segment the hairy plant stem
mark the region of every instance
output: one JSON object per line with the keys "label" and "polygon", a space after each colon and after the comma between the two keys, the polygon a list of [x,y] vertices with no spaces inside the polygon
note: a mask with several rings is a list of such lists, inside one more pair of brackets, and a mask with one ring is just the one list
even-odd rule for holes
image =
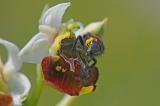
{"label": "hairy plant stem", "polygon": [[43,75],[41,69],[41,65],[38,64],[37,67],[36,73],[37,77],[36,75],[36,81],[35,88],[34,88],[32,93],[31,96],[29,96],[27,100],[25,102],[23,106],[37,106],[38,104],[39,99],[43,88]]}
{"label": "hairy plant stem", "polygon": [[70,106],[77,97],[78,96],[72,96],[65,94],[61,101],[55,106]]}

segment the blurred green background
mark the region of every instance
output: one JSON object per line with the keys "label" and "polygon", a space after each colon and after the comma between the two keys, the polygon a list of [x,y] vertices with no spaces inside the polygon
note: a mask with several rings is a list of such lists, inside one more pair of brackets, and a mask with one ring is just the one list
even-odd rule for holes
{"label": "blurred green background", "polygon": [[[104,40],[106,47],[104,55],[98,59],[98,65],[100,73],[99,79],[97,85],[97,90],[93,93],[81,96],[73,103],[73,106],[160,106],[160,38],[160,0],[67,0],[72,3],[71,7],[67,11],[64,16],[64,22],[71,18],[73,18],[86,24],[91,22],[100,20],[107,16],[109,19],[108,24],[105,25],[105,29]],[[52,6],[62,2],[66,2],[66,0],[0,0],[0,37],[8,40],[13,42],[21,48],[25,45],[32,36],[38,32],[38,19],[40,18],[41,12],[45,4]],[[53,106],[62,98],[63,94],[54,89],[46,86],[43,91],[38,106]],[[33,84],[35,83],[35,65],[31,64],[24,64],[22,71],[28,76]],[[6,52],[4,47],[0,45],[0,54],[3,60],[6,61]]]}

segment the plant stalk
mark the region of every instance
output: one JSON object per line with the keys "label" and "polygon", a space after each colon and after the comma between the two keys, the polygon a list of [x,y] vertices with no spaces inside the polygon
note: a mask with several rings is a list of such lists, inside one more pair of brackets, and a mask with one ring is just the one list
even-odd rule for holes
{"label": "plant stalk", "polygon": [[77,97],[78,96],[72,96],[65,94],[61,101],[55,106],[70,106]]}
{"label": "plant stalk", "polygon": [[36,76],[37,74],[36,80],[36,84],[35,88],[34,88],[32,93],[31,96],[29,96],[27,100],[25,102],[23,106],[37,106],[38,104],[38,102],[40,98],[41,92],[42,94],[43,84],[43,75],[41,69],[41,65],[39,64],[37,65]]}

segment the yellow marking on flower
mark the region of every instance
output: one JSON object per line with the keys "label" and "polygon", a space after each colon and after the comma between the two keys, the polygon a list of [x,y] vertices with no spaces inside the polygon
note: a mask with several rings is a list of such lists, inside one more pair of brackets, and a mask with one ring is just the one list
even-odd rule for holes
{"label": "yellow marking on flower", "polygon": [[67,39],[67,38],[70,39],[74,38],[75,36],[73,33],[69,32],[65,31],[67,32],[60,33],[55,39],[54,42],[51,47],[50,50],[51,55],[57,55],[58,54],[60,49],[61,49],[62,40]]}
{"label": "yellow marking on flower", "polygon": [[79,95],[80,95],[93,92],[94,88],[94,86],[89,86],[87,87],[83,87],[80,92]]}
{"label": "yellow marking on flower", "polygon": [[72,22],[74,23],[70,23],[67,27],[66,25],[66,29],[59,33],[55,38],[54,42],[51,47],[50,50],[50,54],[52,55],[56,55],[60,52],[59,51],[61,48],[62,41],[65,39],[69,39],[76,38],[75,34],[73,32],[74,29],[79,29],[80,28],[78,24],[76,22]]}
{"label": "yellow marking on flower", "polygon": [[66,72],[66,70],[64,69],[62,69],[62,72]]}
{"label": "yellow marking on flower", "polygon": [[85,43],[86,46],[89,47],[90,43],[95,39],[92,37],[91,37],[87,39]]}
{"label": "yellow marking on flower", "polygon": [[62,67],[60,66],[56,66],[56,70],[59,71],[63,70],[62,69]]}

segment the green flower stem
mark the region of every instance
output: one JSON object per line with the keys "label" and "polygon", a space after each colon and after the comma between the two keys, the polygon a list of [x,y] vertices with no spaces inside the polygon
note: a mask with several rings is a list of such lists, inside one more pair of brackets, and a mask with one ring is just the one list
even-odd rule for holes
{"label": "green flower stem", "polygon": [[43,75],[41,69],[41,65],[38,64],[37,67],[37,72],[36,70],[37,74],[36,72],[37,77],[36,80],[36,84],[35,88],[34,88],[32,93],[30,97],[28,97],[28,98],[25,102],[23,106],[37,106],[38,102],[39,99],[44,85],[43,82]]}
{"label": "green flower stem", "polygon": [[65,94],[61,101],[55,106],[70,106],[73,102],[78,96],[70,96],[66,94]]}

